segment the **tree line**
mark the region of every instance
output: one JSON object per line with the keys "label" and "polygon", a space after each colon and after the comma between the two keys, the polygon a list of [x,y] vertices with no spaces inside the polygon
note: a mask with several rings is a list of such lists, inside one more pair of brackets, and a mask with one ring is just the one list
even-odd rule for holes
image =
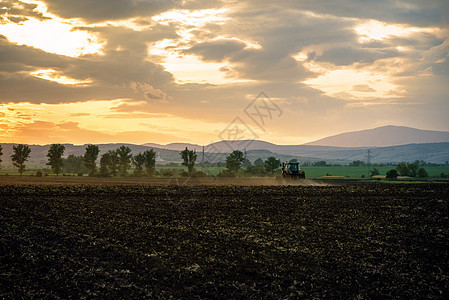
{"label": "tree line", "polygon": [[[98,145],[87,145],[84,156],[69,155],[66,159],[63,158],[65,146],[61,144],[52,144],[47,152],[48,162],[46,163],[56,175],[60,175],[66,165],[72,171],[78,171],[87,170],[90,176],[116,176],[119,174],[126,177],[131,166],[134,165],[134,175],[139,176],[147,175],[153,176],[155,169],[156,153],[151,149],[133,156],[130,147],[122,146],[115,150],[110,150],[101,156],[99,170],[97,165],[97,161],[100,151]],[[25,169],[25,163],[30,157],[31,150],[28,145],[20,144],[18,145],[13,145],[13,152],[11,159],[14,166],[18,168],[18,172],[22,175]],[[0,162],[2,162],[1,158],[3,149],[0,144]]]}
{"label": "tree line", "polygon": [[[155,167],[156,161],[156,154],[153,149],[147,150],[138,154],[133,156],[129,147],[123,145],[115,150],[109,150],[100,157],[98,167],[97,162],[100,151],[98,145],[87,145],[84,156],[78,156],[71,154],[67,158],[63,158],[65,146],[61,144],[52,144],[49,149],[47,154],[48,162],[46,163],[57,176],[63,172],[83,174],[87,173],[91,176],[100,176],[104,177],[119,176],[125,177],[130,175],[129,171],[133,168],[132,176],[153,176],[157,173]],[[235,150],[226,157],[225,168],[218,176],[232,177],[237,175],[243,171],[250,175],[271,175],[279,168],[280,160],[273,157],[269,157],[264,161],[259,157],[252,165],[242,151]],[[395,179],[399,176],[403,176],[423,178],[428,177],[427,171],[422,167],[426,163],[421,161],[408,164],[404,162],[399,163],[396,168],[387,172],[386,177],[389,179]],[[14,166],[18,168],[18,172],[22,175],[25,169],[25,163],[30,156],[31,150],[28,145],[20,144],[18,145],[13,145],[13,153],[11,159]],[[191,175],[196,172],[195,168],[197,157],[195,150],[190,150],[186,147],[180,154],[183,166],[187,167],[187,174]],[[378,169],[374,168],[371,172],[371,176],[379,175]],[[0,144],[0,164],[2,161],[3,150]],[[313,165],[326,165],[326,161],[320,161]],[[358,161],[354,161],[352,166],[359,165]]]}
{"label": "tree line", "polygon": [[[393,169],[389,170],[386,174],[386,178],[391,179],[395,179],[399,176],[403,176],[415,178],[417,177],[420,178],[424,178],[428,177],[428,174],[426,170],[422,167],[420,167],[421,162],[417,161],[413,162],[415,163],[406,164],[408,163],[402,162],[397,165],[395,169]],[[443,176],[440,177],[444,178]]]}
{"label": "tree line", "polygon": [[[57,176],[63,172],[80,174],[85,172],[92,176],[100,176],[104,177],[119,176],[127,177],[132,166],[134,167],[132,176],[154,176],[156,171],[155,167],[156,161],[156,154],[153,149],[147,150],[138,154],[133,156],[129,147],[123,145],[115,150],[110,150],[100,156],[98,167],[97,162],[100,152],[98,145],[88,145],[83,156],[78,156],[71,154],[67,158],[63,158],[65,146],[61,144],[51,144],[47,154],[48,162],[46,163]],[[225,165],[226,169],[219,175],[224,176],[236,176],[240,171],[242,167],[246,167],[246,172],[255,174],[268,173],[272,174],[275,169],[279,168],[280,160],[270,156],[265,162],[260,158],[255,161],[253,165],[246,159],[242,151],[236,150],[227,156]],[[25,170],[25,164],[28,160],[32,151],[28,145],[20,144],[18,145],[13,145],[13,152],[11,159],[14,166],[18,168],[18,172],[22,175]],[[180,154],[183,166],[187,167],[187,171],[188,175],[192,175],[196,171],[195,166],[197,158],[197,154],[194,150],[190,150],[186,147]],[[0,163],[3,154],[1,144],[0,146]]]}

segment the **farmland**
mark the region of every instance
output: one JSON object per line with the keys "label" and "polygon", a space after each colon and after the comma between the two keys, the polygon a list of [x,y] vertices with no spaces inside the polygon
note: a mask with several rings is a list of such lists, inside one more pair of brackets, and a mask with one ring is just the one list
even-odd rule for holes
{"label": "farmland", "polygon": [[200,185],[184,186],[150,185],[137,182],[62,181],[56,184],[40,179],[33,182],[17,179],[17,183],[3,181],[0,185],[0,250],[1,254],[0,298],[83,298],[87,297],[180,298],[297,298],[357,298],[409,297],[447,298],[449,289],[449,184],[383,184],[379,183],[314,186],[270,186]]}
{"label": "farmland", "polygon": [[[319,178],[327,175],[357,178],[361,178],[361,176],[369,177],[370,171],[374,167],[339,166],[305,166],[300,168],[305,171],[307,178]],[[442,166],[426,166],[424,167],[430,177],[439,177],[441,173],[449,174],[449,166],[440,165]],[[222,171],[226,169],[225,167],[208,167],[204,168],[198,167],[197,170],[202,171],[209,176],[215,176]],[[168,170],[173,171],[173,173],[181,173],[187,169],[181,166],[173,167],[158,166],[156,170],[163,173]],[[0,169],[0,176],[3,176],[7,174],[12,175],[18,175],[17,168]],[[389,170],[396,168],[396,166],[373,166],[378,169],[380,174],[384,176]],[[27,169],[24,173],[24,175],[35,175],[38,170],[40,170],[44,173],[48,172],[50,175],[54,175],[50,171],[42,169]],[[280,170],[277,170],[277,174],[279,174]],[[76,174],[67,174],[75,176]]]}

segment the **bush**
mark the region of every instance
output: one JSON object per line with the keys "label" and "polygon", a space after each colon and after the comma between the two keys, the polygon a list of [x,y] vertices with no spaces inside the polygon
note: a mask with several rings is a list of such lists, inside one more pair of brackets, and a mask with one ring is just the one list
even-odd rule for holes
{"label": "bush", "polygon": [[36,172],[36,177],[42,177],[43,175],[41,171],[40,170]]}
{"label": "bush", "polygon": [[399,175],[397,170],[396,169],[393,169],[389,170],[386,174],[386,178],[392,180],[397,179],[398,175]]}
{"label": "bush", "polygon": [[207,177],[207,174],[201,171],[196,171],[198,172],[194,172],[191,177],[197,178],[202,177]]}
{"label": "bush", "polygon": [[427,171],[423,168],[421,168],[423,167],[419,168],[417,172],[417,176],[420,178],[427,178],[428,176],[428,175]]}
{"label": "bush", "polygon": [[82,177],[83,175],[84,174],[80,172],[76,175],[79,177]]}
{"label": "bush", "polygon": [[232,172],[226,169],[226,170],[221,171],[218,175],[217,173],[217,177],[235,177],[236,175]]}
{"label": "bush", "polygon": [[372,168],[374,169],[369,172],[371,173],[370,176],[371,177],[375,176],[380,175],[379,170],[376,168]]}
{"label": "bush", "polygon": [[161,169],[160,172],[162,176],[167,177],[172,177],[176,174],[174,170],[172,169]]}
{"label": "bush", "polygon": [[189,177],[190,176],[188,172],[184,170],[183,169],[179,175],[182,177]]}

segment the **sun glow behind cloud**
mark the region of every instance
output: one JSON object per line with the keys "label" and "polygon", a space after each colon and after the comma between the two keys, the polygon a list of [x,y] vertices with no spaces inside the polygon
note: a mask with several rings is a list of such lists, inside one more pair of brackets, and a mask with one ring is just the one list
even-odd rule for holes
{"label": "sun glow behind cloud", "polygon": [[[181,10],[176,10],[165,12],[151,19],[163,25],[175,24],[179,27],[177,32],[180,37],[179,39],[166,39],[155,43],[149,46],[149,54],[159,56],[163,59],[161,63],[166,69],[166,70],[173,74],[177,82],[181,84],[188,83],[200,83],[223,84],[234,82],[241,82],[241,80],[235,80],[231,78],[227,78],[225,73],[221,71],[228,63],[206,62],[194,55],[182,54],[181,52],[189,48],[195,37],[192,33],[197,30],[210,23],[219,25],[224,23],[229,18],[225,16],[227,9],[206,9],[197,11]],[[253,43],[248,43],[249,47],[259,47]]]}
{"label": "sun glow behind cloud", "polygon": [[24,21],[19,23],[3,20],[0,24],[0,33],[8,38],[9,41],[21,45],[28,45],[42,50],[48,52],[72,57],[76,57],[87,54],[100,54],[103,44],[96,35],[85,31],[77,30],[76,27],[84,25],[80,20],[70,20],[62,19],[54,15],[47,13],[45,4],[39,1],[28,1],[28,3],[38,4],[38,9],[49,19],[45,20],[39,20],[35,18],[29,17]]}
{"label": "sun glow behind cloud", "polygon": [[359,41],[363,43],[364,42],[369,42],[374,40],[378,40],[378,41],[391,38],[392,37],[404,37],[414,33],[421,32],[433,33],[438,30],[435,28],[423,28],[413,27],[397,24],[389,24],[375,20],[371,20],[357,25],[354,29],[359,36]]}
{"label": "sun glow behind cloud", "polygon": [[56,71],[52,69],[40,69],[29,73],[31,76],[47,80],[56,82],[60,84],[68,85],[85,86],[89,85],[89,83],[92,83],[92,80],[79,80],[65,76],[60,74]]}
{"label": "sun glow behind cloud", "polygon": [[[293,57],[302,63],[308,69],[321,75],[307,80],[302,82],[322,91],[328,95],[346,100],[359,101],[365,104],[367,100],[382,99],[397,99],[405,96],[407,91],[402,87],[396,84],[397,74],[405,72],[412,62],[403,57],[380,59],[368,64],[357,62],[348,66],[339,66],[326,62],[321,62],[314,60],[308,60],[308,53],[313,52],[321,55],[322,49],[313,49],[313,47],[305,51],[301,51]],[[391,39],[400,37],[404,38],[417,33],[430,33],[436,36],[444,37],[444,33],[440,32],[438,28],[422,28],[414,27],[398,24],[389,24],[375,20],[369,20],[360,23],[354,27],[354,31],[358,34],[359,38],[358,42],[362,44],[374,41],[383,41],[387,46]],[[394,48],[400,52],[404,52],[412,50],[409,46],[395,46]],[[380,104],[385,102],[379,101]],[[374,103],[370,101],[370,105]]]}
{"label": "sun glow behind cloud", "polygon": [[329,70],[315,78],[304,81],[304,83],[320,90],[331,96],[337,97],[348,100],[357,100],[362,101],[376,98],[378,99],[395,98],[400,97],[402,92],[398,86],[394,84],[388,74],[377,73],[370,70],[360,70],[348,68],[339,68],[341,69]]}

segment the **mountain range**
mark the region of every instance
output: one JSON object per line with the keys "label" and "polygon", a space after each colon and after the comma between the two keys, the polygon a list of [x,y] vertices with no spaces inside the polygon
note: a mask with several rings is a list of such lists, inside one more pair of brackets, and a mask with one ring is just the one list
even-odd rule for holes
{"label": "mountain range", "polygon": [[[368,151],[372,162],[411,162],[418,160],[435,163],[444,163],[449,161],[449,132],[422,130],[398,126],[386,126],[373,129],[346,133],[324,138],[304,145],[280,145],[258,140],[221,141],[204,146],[204,159],[202,154],[203,146],[197,144],[181,143],[173,143],[165,145],[150,143],[139,145],[118,143],[110,144],[99,144],[100,154],[116,149],[123,145],[129,147],[134,155],[149,149],[153,149],[158,153],[158,162],[181,162],[180,151],[186,149],[195,150],[198,154],[198,161],[224,161],[226,155],[234,150],[240,150],[245,152],[248,159],[252,162],[258,158],[266,159],[271,156],[284,160],[295,158],[301,161],[310,161],[325,160],[329,163],[347,164],[355,160],[366,160]],[[47,161],[46,155],[50,145],[30,145],[31,153],[27,167],[44,167]],[[64,144],[66,149],[64,155],[65,157],[71,154],[78,155],[83,155],[87,145],[80,145]],[[11,167],[10,157],[13,152],[12,148],[13,144],[3,144],[2,167]]]}
{"label": "mountain range", "polygon": [[[230,144],[232,144],[232,149],[247,150],[268,150],[276,152],[281,148],[294,148],[305,145],[314,146],[340,147],[347,148],[353,147],[358,148],[363,148],[386,147],[413,144],[436,143],[449,142],[449,132],[424,130],[401,126],[388,125],[371,129],[344,133],[327,137],[301,145],[292,144],[290,145],[278,145],[263,141],[256,140],[252,141],[221,141],[204,146],[207,147],[213,147],[223,152],[229,151]],[[186,148],[202,151],[202,146],[197,144],[183,143],[172,143],[164,145],[152,143],[148,143],[143,146],[172,150],[176,150],[180,151]],[[243,149],[241,145],[245,146]]]}
{"label": "mountain range", "polygon": [[346,147],[385,147],[412,144],[430,143],[449,142],[449,132],[437,131],[423,130],[402,126],[394,126],[390,125],[372,129],[345,133],[340,134],[324,138],[313,142],[307,143],[307,145]]}

